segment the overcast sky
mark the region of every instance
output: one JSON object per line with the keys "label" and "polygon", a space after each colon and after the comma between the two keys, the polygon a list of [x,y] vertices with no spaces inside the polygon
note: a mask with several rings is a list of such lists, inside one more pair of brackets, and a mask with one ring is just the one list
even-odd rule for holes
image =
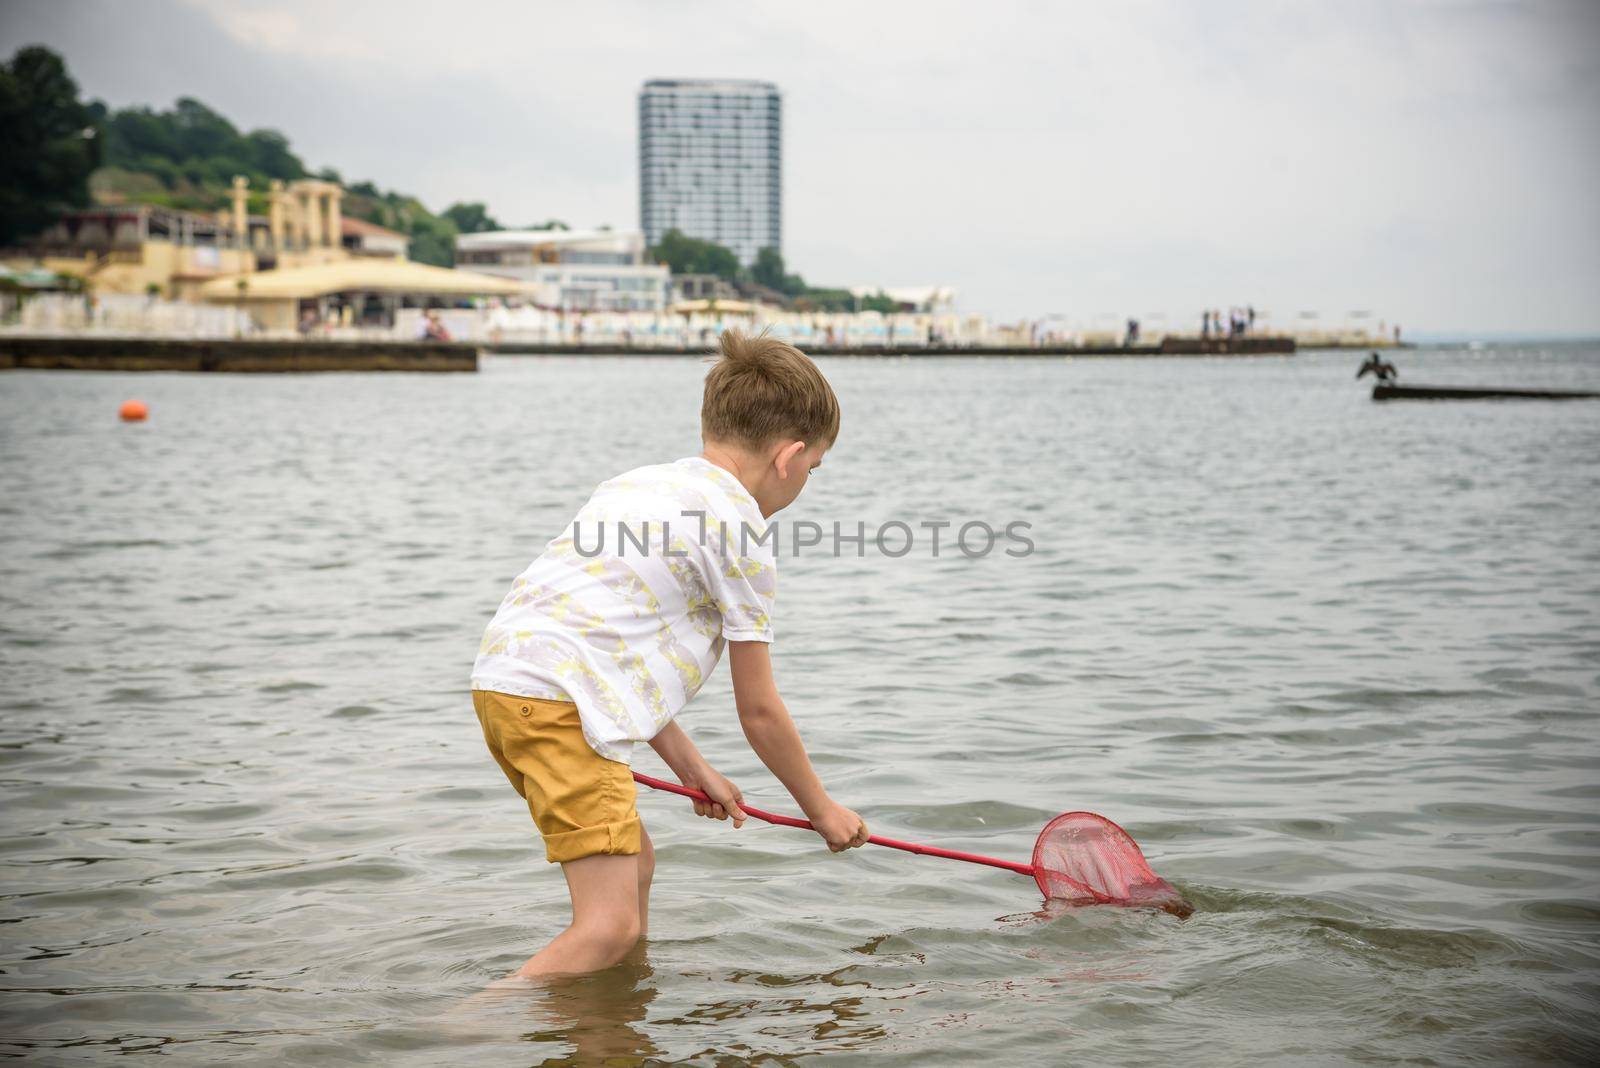
{"label": "overcast sky", "polygon": [[1141,3],[733,2],[432,3],[269,0],[6,0],[0,7],[0,45],[44,43],[64,53],[86,96],[167,107],[180,95],[196,96],[243,126],[281,129],[307,163],[416,194],[435,211],[456,200],[482,200],[507,225],[559,217],[573,225],[637,228],[636,91],[650,77],[738,77],[774,80],[784,93],[784,256],[812,284],[955,285],[962,309],[1001,316],[1198,316],[1201,307],[1251,302],[1281,322],[1306,309],[1334,316],[1357,308],[1422,331],[1600,333],[1600,3],[1392,2]]}

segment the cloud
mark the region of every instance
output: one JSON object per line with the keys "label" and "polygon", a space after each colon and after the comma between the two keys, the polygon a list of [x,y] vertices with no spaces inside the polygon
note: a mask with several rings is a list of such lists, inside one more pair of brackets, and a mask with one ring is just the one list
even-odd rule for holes
{"label": "cloud", "polygon": [[1201,306],[1249,302],[1276,312],[1369,310],[1412,327],[1600,331],[1600,61],[1600,5],[1577,3],[936,3],[695,3],[483,4],[153,1],[142,4],[9,4],[4,21],[62,48],[87,88],[115,102],[167,103],[180,92],[201,97],[244,123],[282,128],[309,161],[418,193],[431,205],[485,198],[500,219],[637,226],[636,90],[647,77],[750,76],[776,81],[785,93],[785,256],[811,280],[849,284],[951,283],[965,307],[1009,318],[1047,313],[1197,315]]}
{"label": "cloud", "polygon": [[[324,58],[348,59],[360,57],[365,39],[354,41],[330,39],[324,35],[308,34],[298,14],[292,11],[258,4],[216,2],[212,0],[187,0],[190,6],[201,11],[238,44],[285,54],[305,55],[309,53]],[[349,49],[352,44],[359,47],[353,52]]]}

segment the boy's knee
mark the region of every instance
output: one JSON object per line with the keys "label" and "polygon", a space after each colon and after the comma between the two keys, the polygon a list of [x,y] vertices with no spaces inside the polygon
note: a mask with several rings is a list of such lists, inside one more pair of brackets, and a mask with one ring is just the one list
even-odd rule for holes
{"label": "boy's knee", "polygon": [[574,931],[599,953],[614,963],[619,960],[639,941],[642,931],[640,918],[636,910],[592,916]]}

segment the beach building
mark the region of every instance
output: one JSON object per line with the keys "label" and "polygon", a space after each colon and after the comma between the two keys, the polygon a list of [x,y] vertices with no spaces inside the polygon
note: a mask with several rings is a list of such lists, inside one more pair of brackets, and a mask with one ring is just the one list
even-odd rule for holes
{"label": "beach building", "polygon": [[665,266],[645,262],[645,236],[637,231],[508,230],[458,235],[455,242],[455,263],[467,269],[520,282],[529,301],[552,310],[612,312],[661,311],[667,306],[670,272]]}
{"label": "beach building", "polygon": [[523,284],[500,277],[415,263],[394,257],[353,257],[296,268],[284,268],[214,279],[200,287],[200,296],[207,302],[234,306],[247,312],[257,329],[270,333],[342,327],[391,329],[403,320],[402,311],[452,305],[481,298],[506,298],[520,296]]}
{"label": "beach building", "polygon": [[406,235],[358,218],[344,217],[341,221],[341,241],[345,250],[352,256],[369,256],[404,260],[408,258],[410,238]]}
{"label": "beach building", "polygon": [[110,205],[68,212],[18,252],[46,271],[77,276],[91,293],[153,296],[181,302],[199,300],[201,287],[213,279],[275,268],[296,268],[358,257],[406,259],[409,239],[404,235],[365,221],[344,216],[341,209],[342,189],[335,183],[311,179],[286,183],[274,180],[268,193],[268,215],[248,214],[248,182],[242,177],[234,178],[230,207],[213,213],[188,211],[150,204]]}
{"label": "beach building", "polygon": [[741,293],[733,283],[717,275],[698,273],[687,273],[673,276],[671,292],[674,304],[688,301],[715,300],[727,301],[741,299]]}
{"label": "beach building", "polygon": [[781,96],[775,84],[758,81],[720,80],[652,80],[644,84],[639,96],[639,147],[641,224],[646,240],[653,246],[670,229],[732,249],[743,263],[752,263],[760,249],[768,247],[781,251]]}
{"label": "beach building", "polygon": [[371,256],[406,259],[410,240],[404,235],[358,218],[345,216],[342,209],[343,189],[336,183],[319,179],[302,179],[287,183],[272,179],[268,192],[268,215],[247,214],[248,182],[244,177],[233,178],[231,210],[218,211],[217,220],[257,255],[256,269],[293,268],[340,260],[352,256]]}
{"label": "beach building", "polygon": [[212,215],[150,205],[107,206],[70,212],[32,240],[24,251],[46,271],[76,276],[91,293],[155,295],[175,300],[196,300],[199,287],[212,278],[255,269],[255,251],[241,245],[237,233]]}

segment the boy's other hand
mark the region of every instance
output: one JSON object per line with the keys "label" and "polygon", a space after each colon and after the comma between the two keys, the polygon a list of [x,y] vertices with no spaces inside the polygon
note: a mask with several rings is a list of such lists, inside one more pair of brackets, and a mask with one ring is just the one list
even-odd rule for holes
{"label": "boy's other hand", "polygon": [[733,819],[736,830],[748,819],[742,808],[743,799],[741,791],[724,776],[708,767],[703,773],[695,777],[696,781],[684,780],[683,785],[700,790],[711,798],[711,803],[695,800],[693,804],[697,815],[720,820]]}
{"label": "boy's other hand", "polygon": [[866,824],[856,812],[830,801],[828,808],[819,816],[811,819],[814,829],[823,837],[831,851],[836,853],[865,844],[870,834]]}

